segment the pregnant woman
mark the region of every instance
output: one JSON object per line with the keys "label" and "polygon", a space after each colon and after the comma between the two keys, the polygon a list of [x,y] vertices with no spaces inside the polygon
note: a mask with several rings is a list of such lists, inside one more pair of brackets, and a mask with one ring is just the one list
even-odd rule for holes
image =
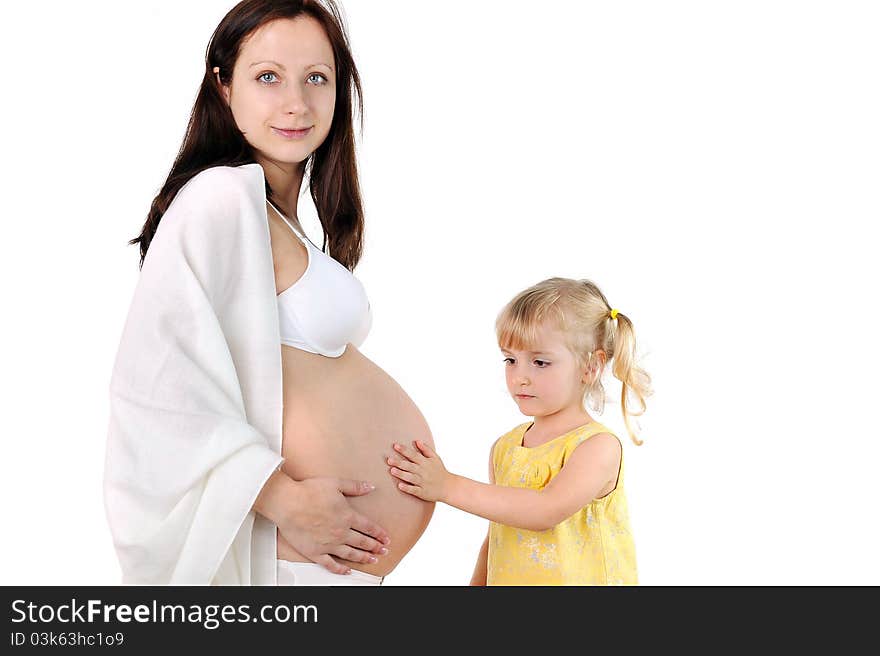
{"label": "pregnant woman", "polygon": [[[352,273],[361,255],[364,223],[354,148],[354,96],[360,104],[360,83],[338,9],[331,0],[244,0],[223,17],[208,46],[205,73],[180,152],[140,234],[141,272],[113,368],[104,488],[105,508],[125,583],[377,585],[396,566],[425,530],[434,506],[398,491],[385,472],[391,443],[419,439],[434,446],[424,417],[397,383],[358,350],[372,323],[365,289]],[[297,217],[297,201],[306,176],[324,234],[320,248],[306,236]]]}

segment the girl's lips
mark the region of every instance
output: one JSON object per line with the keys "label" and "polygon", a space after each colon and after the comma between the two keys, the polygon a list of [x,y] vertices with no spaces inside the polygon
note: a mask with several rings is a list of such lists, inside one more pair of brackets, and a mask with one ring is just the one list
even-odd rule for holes
{"label": "girl's lips", "polygon": [[518,398],[525,399],[529,398],[533,398],[535,397],[531,395],[519,394],[514,395]]}
{"label": "girl's lips", "polygon": [[310,133],[312,129],[312,127],[307,128],[302,130],[286,130],[273,127],[272,126],[272,130],[278,135],[284,138],[294,140],[301,139]]}

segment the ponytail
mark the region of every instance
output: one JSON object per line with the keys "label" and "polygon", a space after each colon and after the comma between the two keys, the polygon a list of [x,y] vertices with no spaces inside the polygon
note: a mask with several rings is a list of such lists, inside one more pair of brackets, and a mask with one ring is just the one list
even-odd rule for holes
{"label": "ponytail", "polygon": [[[641,416],[646,408],[645,398],[653,393],[650,387],[651,377],[636,362],[636,343],[634,330],[631,320],[621,313],[613,311],[617,323],[609,314],[608,321],[610,325],[607,333],[613,355],[612,374],[622,383],[621,400],[621,408],[625,424],[630,437],[637,446],[644,443],[636,437],[629,420],[630,416]],[[630,401],[637,404],[637,409],[630,406]]]}

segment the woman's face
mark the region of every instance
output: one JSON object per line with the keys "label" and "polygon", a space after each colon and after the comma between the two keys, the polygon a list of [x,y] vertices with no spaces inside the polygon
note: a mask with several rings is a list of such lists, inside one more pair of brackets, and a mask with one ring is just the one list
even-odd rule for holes
{"label": "woman's face", "polygon": [[336,70],[332,47],[321,25],[310,17],[301,16],[294,19],[277,19],[260,27],[244,41],[229,86],[223,86],[222,90],[238,127],[256,152],[257,158],[283,165],[300,164],[323,143],[329,132],[334,115],[336,92]]}

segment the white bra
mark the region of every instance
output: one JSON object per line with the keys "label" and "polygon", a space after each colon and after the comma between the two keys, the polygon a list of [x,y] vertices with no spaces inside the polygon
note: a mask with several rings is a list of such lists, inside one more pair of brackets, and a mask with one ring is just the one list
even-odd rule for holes
{"label": "white bra", "polygon": [[280,325],[281,343],[299,349],[328,357],[341,357],[349,343],[359,347],[368,334],[372,324],[371,310],[363,285],[352,273],[337,261],[319,249],[305,236],[300,234],[270,201],[271,206],[304,244],[308,255],[307,269],[298,280],[277,296]]}

